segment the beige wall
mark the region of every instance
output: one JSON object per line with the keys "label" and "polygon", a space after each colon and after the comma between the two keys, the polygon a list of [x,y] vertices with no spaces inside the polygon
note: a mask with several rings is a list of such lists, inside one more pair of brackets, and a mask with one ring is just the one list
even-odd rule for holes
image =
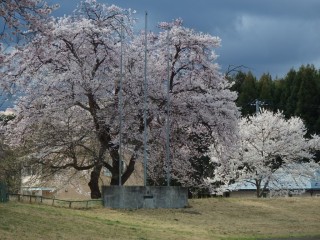
{"label": "beige wall", "polygon": [[[57,187],[54,181],[48,181],[44,183],[36,182],[34,181],[29,184],[27,182],[27,178],[23,179],[23,187],[49,187],[56,188],[56,191],[50,194],[39,191],[37,193],[33,193],[33,195],[41,195],[45,197],[54,197],[59,199],[80,200],[86,199],[90,199],[90,190],[88,184],[89,175],[85,178],[87,179],[83,178],[73,179],[72,181],[77,183],[76,185],[69,182],[63,186]],[[129,186],[143,186],[144,182],[143,175],[143,167],[142,163],[138,161],[135,166],[135,169],[131,176],[128,180],[124,185]],[[111,178],[104,175],[104,171],[102,170],[100,180],[100,187],[103,185],[109,185]]]}
{"label": "beige wall", "polygon": [[[76,187],[70,184],[65,186],[66,187],[62,188],[55,193],[55,197],[59,199],[89,199],[90,197],[90,189],[88,185],[88,182],[83,180],[84,179],[79,179],[81,189],[76,189]],[[137,162],[135,166],[135,170],[132,174],[128,180],[124,185],[129,186],[143,186],[144,182],[143,175],[143,166],[141,162]],[[102,171],[100,179],[100,187],[104,185],[110,185],[111,178],[107,176],[104,176],[104,172]]]}

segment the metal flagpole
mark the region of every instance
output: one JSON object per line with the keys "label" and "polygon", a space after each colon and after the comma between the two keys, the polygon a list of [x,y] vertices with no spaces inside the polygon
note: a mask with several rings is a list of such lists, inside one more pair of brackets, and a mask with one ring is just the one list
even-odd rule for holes
{"label": "metal flagpole", "polygon": [[168,29],[167,38],[167,103],[166,108],[167,112],[166,117],[166,163],[167,167],[166,168],[167,186],[170,186],[170,143],[170,120],[169,116],[170,102],[170,82],[169,63],[169,31]]}
{"label": "metal flagpole", "polygon": [[122,184],[121,180],[122,172],[122,109],[122,89],[123,71],[123,19],[121,22],[120,45],[120,72],[119,91],[119,103],[118,101],[119,107],[118,105],[119,111],[119,154],[119,186],[123,185]]}
{"label": "metal flagpole", "polygon": [[144,186],[147,186],[147,164],[148,160],[147,151],[147,142],[148,138],[147,133],[147,111],[148,103],[147,105],[148,91],[147,72],[147,12],[145,12],[145,56],[144,76]]}

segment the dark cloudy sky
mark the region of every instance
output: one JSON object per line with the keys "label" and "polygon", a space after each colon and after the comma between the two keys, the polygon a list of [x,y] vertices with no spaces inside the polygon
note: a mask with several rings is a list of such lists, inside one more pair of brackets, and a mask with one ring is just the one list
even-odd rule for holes
{"label": "dark cloudy sky", "polygon": [[[320,69],[320,0],[98,0],[98,2],[117,5],[124,8],[130,8],[137,11],[136,16],[139,20],[136,28],[143,28],[144,12],[148,11],[150,29],[155,28],[159,21],[170,21],[177,18],[183,18],[185,26],[220,37],[222,41],[222,47],[216,50],[219,55],[218,62],[224,71],[231,65],[244,65],[258,77],[264,72],[268,72],[274,77],[282,77],[292,68],[298,68],[303,64],[313,64]],[[59,3],[61,7],[54,15],[70,14],[80,0],[51,0],[50,3]]]}

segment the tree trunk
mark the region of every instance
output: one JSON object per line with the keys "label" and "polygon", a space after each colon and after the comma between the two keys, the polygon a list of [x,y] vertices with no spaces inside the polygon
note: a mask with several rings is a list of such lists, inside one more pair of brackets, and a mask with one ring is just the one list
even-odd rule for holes
{"label": "tree trunk", "polygon": [[[114,146],[113,148],[109,149],[109,152],[112,159],[112,170],[110,171],[112,175],[110,185],[119,185],[119,160],[120,158],[118,150],[119,149],[118,145],[117,147]],[[122,183],[121,184],[122,186]]]}
{"label": "tree trunk", "polygon": [[257,195],[257,199],[258,198],[264,197],[263,196],[267,189],[270,179],[270,177],[268,177],[266,182],[263,187],[262,189],[261,182],[262,184],[262,179],[256,180],[256,184],[257,192],[256,191]]}
{"label": "tree trunk", "polygon": [[265,194],[270,180],[270,178],[269,176],[265,184],[264,185],[264,186],[261,191],[260,194],[260,198],[264,196],[264,192]]}
{"label": "tree trunk", "polygon": [[[119,158],[120,158],[118,150],[114,150],[116,151],[110,151],[110,154],[113,160],[113,168],[111,172],[112,174],[110,185],[119,185]],[[130,159],[129,164],[126,169],[121,175],[121,185],[124,185],[126,181],[127,181],[134,171],[135,168],[136,154],[133,154]],[[139,149],[138,148],[138,146],[136,146],[135,150]]]}
{"label": "tree trunk", "polygon": [[[129,165],[124,173],[122,173],[121,178],[121,185],[124,185],[129,178],[132,174],[134,170],[135,161],[130,161]],[[119,185],[119,169],[116,165],[116,167],[112,173],[112,175],[110,185],[116,186],[114,185]]]}
{"label": "tree trunk", "polygon": [[130,160],[129,164],[126,169],[126,171],[122,174],[121,179],[122,184],[124,184],[129,178],[132,174],[135,168],[135,158],[132,157]]}
{"label": "tree trunk", "polygon": [[261,180],[256,180],[256,190],[257,188],[256,194],[257,198],[258,198],[262,197],[260,196],[261,186]]}
{"label": "tree trunk", "polygon": [[120,175],[116,174],[117,175],[112,174],[110,185],[113,186],[119,185],[119,179],[118,176]]}
{"label": "tree trunk", "polygon": [[96,165],[93,169],[91,173],[90,180],[90,182],[88,184],[90,188],[91,192],[91,199],[98,199],[102,197],[101,192],[99,186],[99,180],[100,174],[102,167],[102,165]]}

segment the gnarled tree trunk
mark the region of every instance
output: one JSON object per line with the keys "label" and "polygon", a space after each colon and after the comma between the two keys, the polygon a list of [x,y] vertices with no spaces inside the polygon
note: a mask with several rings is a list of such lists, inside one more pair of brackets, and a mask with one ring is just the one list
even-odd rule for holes
{"label": "gnarled tree trunk", "polygon": [[102,165],[95,165],[93,169],[90,176],[90,182],[88,184],[90,188],[91,192],[91,199],[98,199],[102,197],[101,192],[99,186],[99,179],[102,168]]}

